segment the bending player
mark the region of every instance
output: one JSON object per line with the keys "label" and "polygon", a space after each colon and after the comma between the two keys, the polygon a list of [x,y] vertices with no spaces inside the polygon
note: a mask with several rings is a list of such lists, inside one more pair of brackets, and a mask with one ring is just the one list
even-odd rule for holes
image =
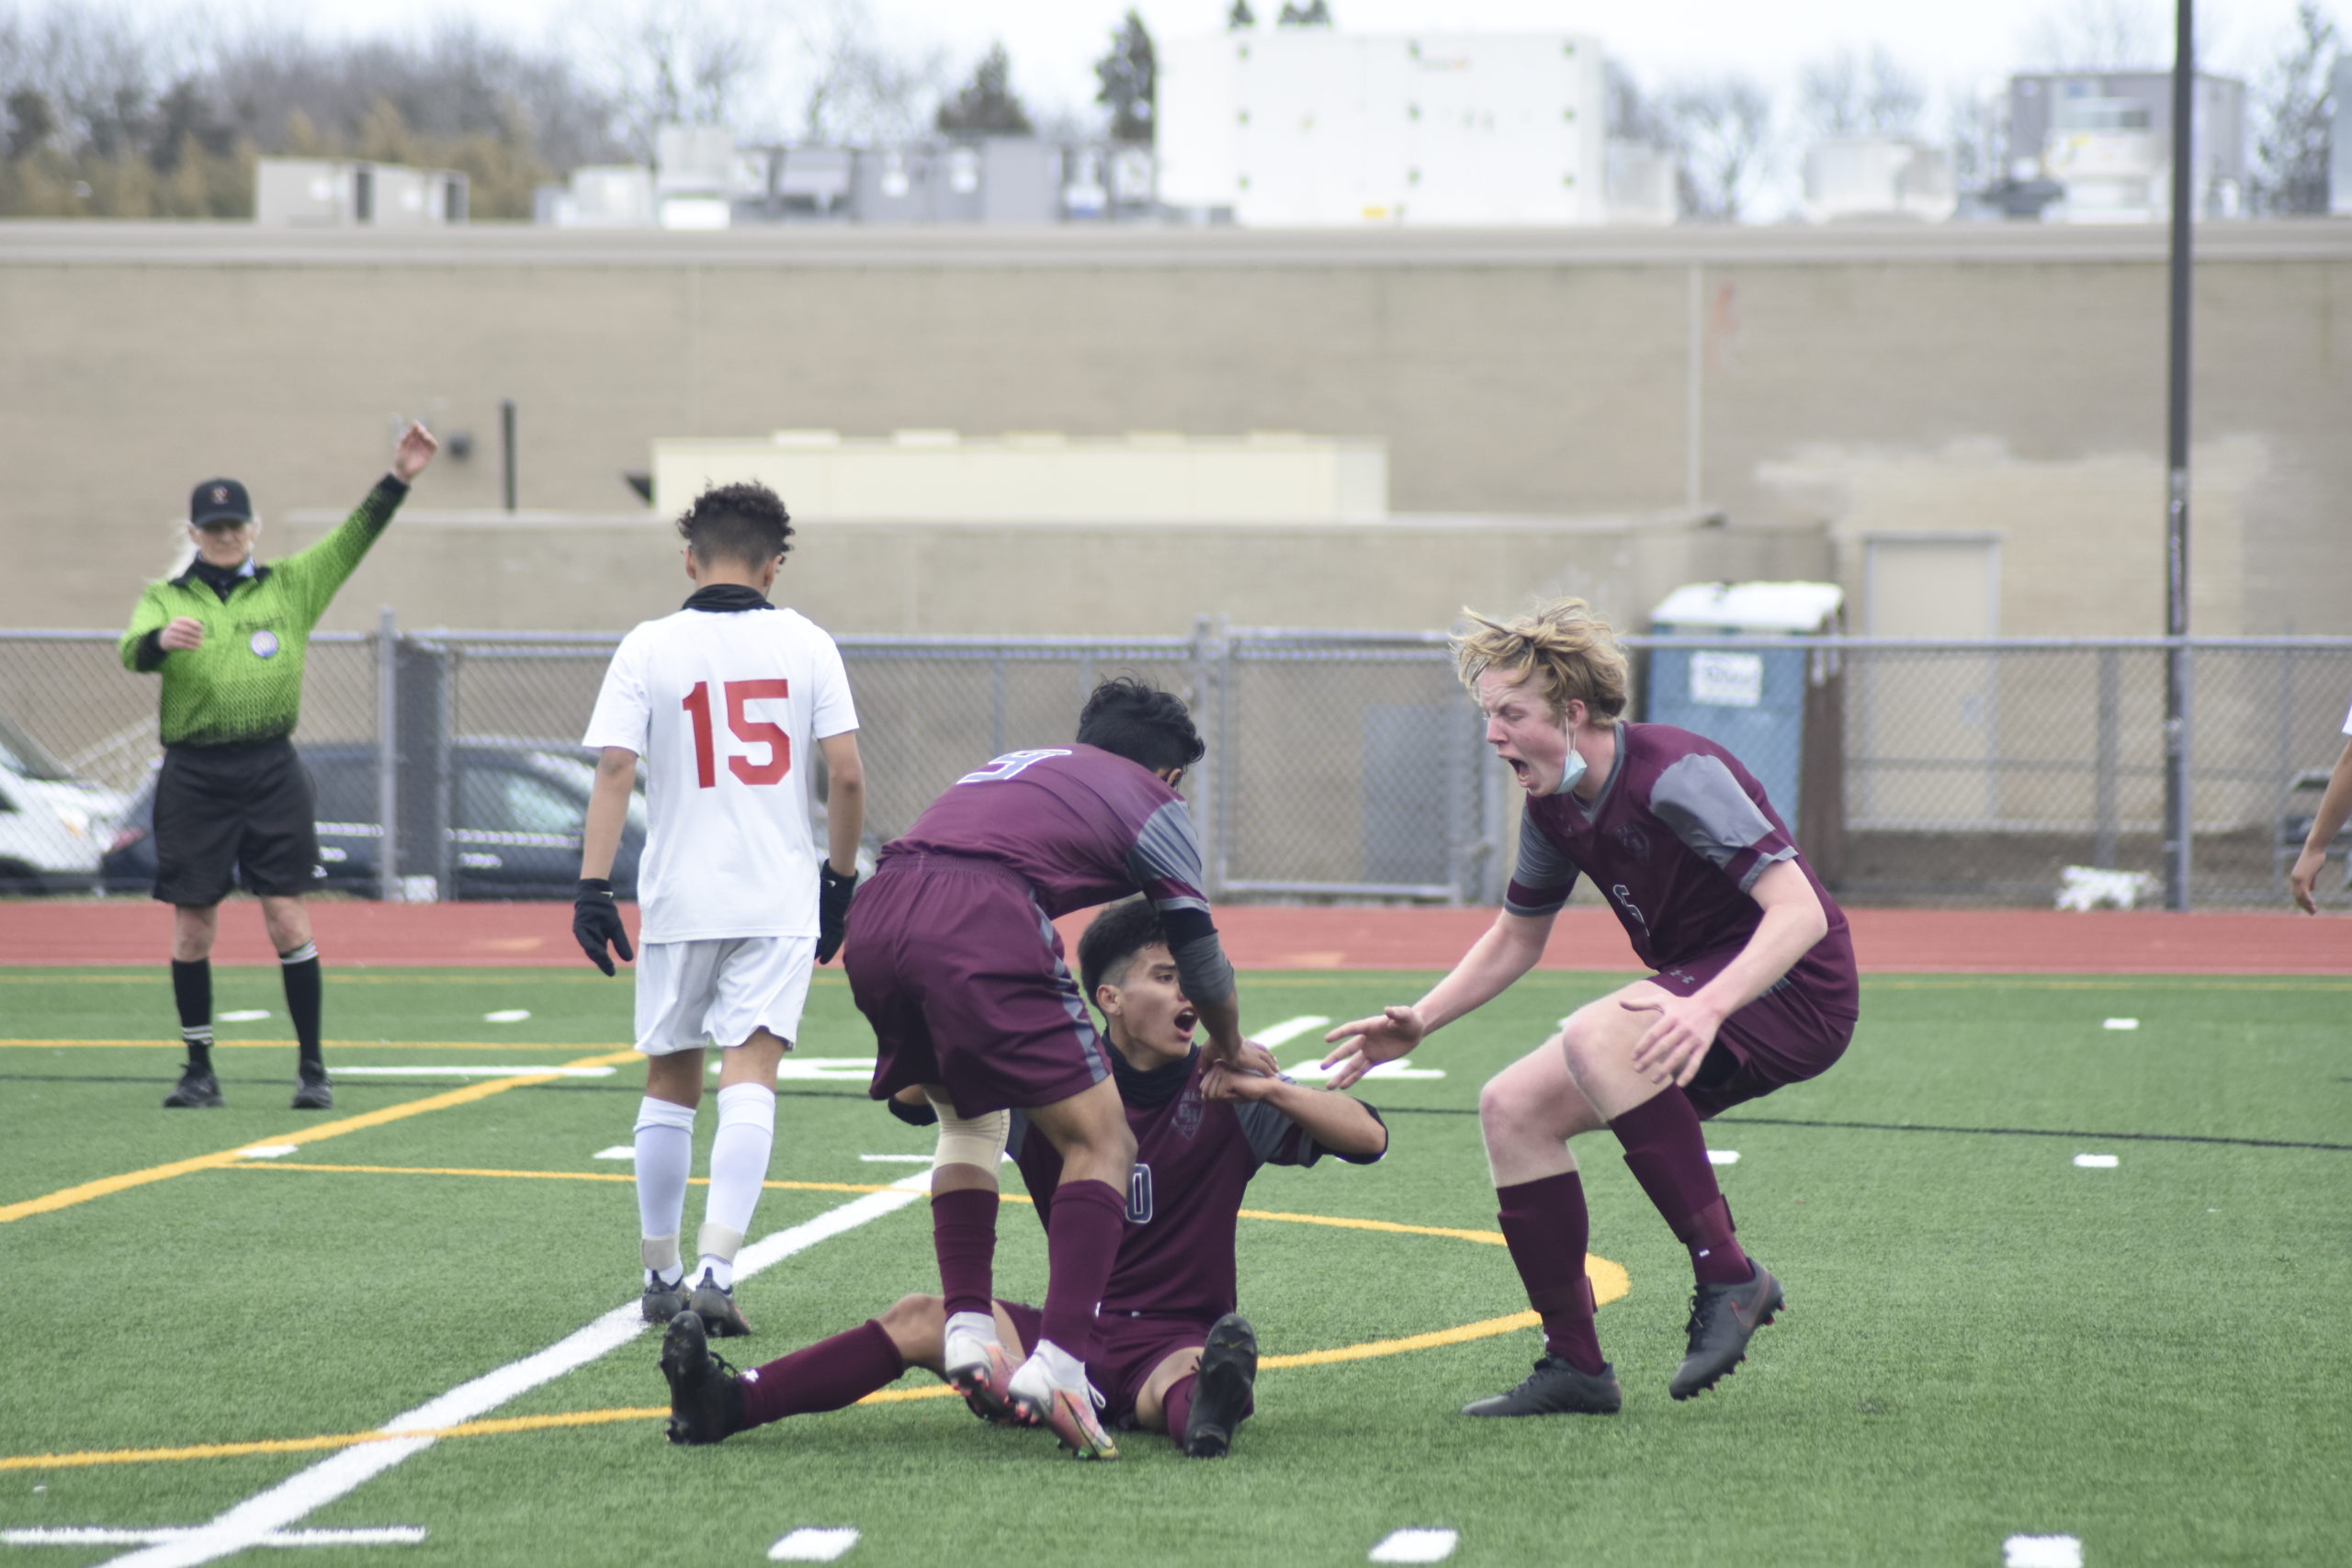
{"label": "bending player", "polygon": [[1545,1330],[1545,1352],[1518,1388],[1464,1407],[1475,1416],[1617,1411],[1622,1391],[1599,1346],[1585,1262],[1589,1221],[1570,1138],[1608,1128],[1643,1190],[1689,1250],[1697,1277],[1685,1359],[1669,1384],[1678,1401],[1710,1388],[1742,1359],[1750,1336],[1783,1304],[1780,1281],[1743,1253],[1707,1156],[1702,1120],[1824,1071],[1841,1055],[1857,1022],[1858,984],[1846,923],[1752,775],[1723,747],[1677,728],[1623,722],[1628,667],[1606,624],[1572,598],[1504,623],[1478,616],[1455,645],[1459,672],[1488,720],[1486,737],[1528,794],[1517,864],[1496,923],[1420,1001],[1331,1030],[1335,1088],[1413,1050],[1426,1036],[1499,995],[1536,963],[1580,869],[1610,892],[1611,908],[1652,976],[1578,1009],[1555,1036],[1484,1086],[1479,1113],[1508,1247]]}
{"label": "bending player", "polygon": [[[1311,1166],[1327,1151],[1352,1163],[1373,1163],[1386,1151],[1387,1131],[1371,1108],[1349,1097],[1209,1064],[1193,1042],[1197,1014],[1180,988],[1177,965],[1152,906],[1139,897],[1103,910],[1079,942],[1080,975],[1103,1019],[1115,1084],[1138,1149],[1121,1238],[1102,1304],[1102,1337],[1085,1372],[1103,1391],[1108,1426],[1166,1432],[1188,1456],[1220,1457],[1250,1408],[1257,1354],[1254,1333],[1236,1309],[1235,1232],[1246,1186],[1261,1164]],[[703,1444],[790,1416],[842,1408],[919,1366],[946,1377],[947,1310],[941,1296],[910,1295],[859,1327],[741,1374],[709,1353],[701,1319],[681,1313],[666,1334],[661,1363],[672,1389],[671,1440]],[[1048,1231],[1062,1164],[1049,1139],[1018,1115],[1012,1120],[1019,1162]],[[1004,1346],[1035,1345],[1043,1315],[1032,1306],[993,1302],[995,1332]],[[977,1413],[1003,1418],[1005,1408],[983,1389],[970,1393]],[[890,1103],[904,1115],[905,1090]]]}
{"label": "bending player", "polygon": [[[765,1179],[773,1143],[776,1066],[797,1034],[812,969],[839,947],[863,826],[863,781],[851,695],[837,646],[820,627],[767,600],[794,532],[781,502],[763,485],[741,484],[707,489],[680,520],[687,575],[699,585],[678,613],[638,626],[616,650],[583,741],[602,752],[586,818],[573,932],[593,963],[613,975],[607,946],[633,957],[608,880],[640,755],[647,761],[650,832],[639,869],[640,939],[635,1011],[637,1048],[648,1057],[647,1086],[634,1128],[646,1321],[665,1323],[688,1304],[723,1336],[751,1331],[732,1295],[732,1269]],[[707,1042],[722,1047],[718,1123],[692,1296],[678,1245]],[[820,863],[811,831],[807,760],[821,754],[830,777],[828,863]]]}
{"label": "bending player", "polygon": [[[1097,1417],[1083,1367],[1096,1355],[1096,1315],[1119,1241],[1136,1144],[1084,1000],[1066,969],[1053,916],[1142,892],[1159,911],[1184,992],[1207,1032],[1209,1060],[1273,1071],[1272,1056],[1242,1042],[1233,977],[1207,909],[1199,842],[1175,784],[1205,750],[1181,698],[1130,678],[1098,684],[1081,709],[1075,745],[1012,752],[958,780],[891,844],[852,912],[846,964],[854,1000],[877,1035],[876,1099],[920,1084],[942,1118],[933,1190],[934,1242],[946,1308],[945,1373],[967,1395],[1006,1404],[1025,1425],[1046,1425],[1080,1453],[1115,1453]],[[1028,1356],[1015,1369],[992,1316],[998,1163],[1014,1108],[1059,1152],[1062,1172],[1050,1203],[1047,1290]]]}

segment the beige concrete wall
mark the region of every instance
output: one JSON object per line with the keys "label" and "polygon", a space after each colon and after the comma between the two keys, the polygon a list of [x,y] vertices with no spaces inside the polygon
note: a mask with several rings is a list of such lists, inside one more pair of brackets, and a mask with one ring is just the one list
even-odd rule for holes
{"label": "beige concrete wall", "polygon": [[[634,504],[620,476],[644,468],[655,435],[792,428],[1227,432],[1271,428],[1378,437],[1389,447],[1392,505],[1408,513],[1652,515],[1684,505],[1829,529],[1849,582],[1860,533],[1990,518],[2020,564],[2010,632],[2160,630],[2164,365],[2162,231],[1991,225],[1938,229],[1429,234],[755,232],[621,235],[481,229],[427,235],[266,233],[240,226],[0,224],[0,530],[17,569],[0,579],[0,625],[106,625],[123,616],[194,480],[221,471],[247,479],[267,515],[356,500],[406,415],[474,433],[476,456],[435,468],[417,504],[462,510],[498,502],[497,401],[517,400],[524,504],[592,513]],[[2351,632],[2344,505],[2351,491],[2352,221],[2208,225],[2197,288],[2197,631]],[[841,558],[862,620],[923,630],[1078,631],[1116,571],[1147,563],[1195,612],[1258,619],[1275,589],[1330,576],[1370,596],[1337,625],[1431,626],[1448,612],[1417,580],[1432,559],[1346,534],[1272,535],[1235,570],[1206,570],[1199,542],[1180,533],[1148,546],[876,537]],[[411,622],[455,619],[476,588],[413,560],[415,535],[390,540],[343,608],[397,597]],[[564,625],[593,566],[552,545],[544,570],[497,562],[497,580],[545,582],[499,597],[504,623]],[[1511,587],[1566,576],[1537,561]],[[805,576],[822,576],[814,517]]]}

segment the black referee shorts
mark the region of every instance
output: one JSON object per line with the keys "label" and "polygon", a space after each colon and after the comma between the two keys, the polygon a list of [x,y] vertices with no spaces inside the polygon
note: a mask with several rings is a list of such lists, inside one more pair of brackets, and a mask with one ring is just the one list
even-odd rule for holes
{"label": "black referee shorts", "polygon": [[312,784],[289,740],[281,739],[250,744],[167,747],[158,779],[153,815],[157,869],[153,897],[177,906],[204,907],[217,904],[229,893],[242,867],[243,886],[254,894],[284,897],[311,891],[319,862]]}

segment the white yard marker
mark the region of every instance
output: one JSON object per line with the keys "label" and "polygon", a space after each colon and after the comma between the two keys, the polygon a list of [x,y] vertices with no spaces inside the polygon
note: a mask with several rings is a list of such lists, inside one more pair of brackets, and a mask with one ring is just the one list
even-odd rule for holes
{"label": "white yard marker", "polygon": [[2074,1165],[2078,1168],[2114,1168],[2120,1165],[2119,1156],[2103,1154],[2083,1153],[2074,1156]]}
{"label": "white yard marker", "polygon": [[1379,1563],[1427,1564],[1442,1562],[1451,1556],[1458,1544],[1458,1531],[1442,1529],[1402,1529],[1393,1532],[1371,1549],[1368,1560]]}
{"label": "white yard marker", "polygon": [[277,1158],[298,1152],[298,1145],[288,1144],[251,1145],[237,1151],[240,1156],[251,1158]]}
{"label": "white yard marker", "polygon": [[859,1157],[863,1163],[913,1163],[931,1164],[934,1158],[933,1155],[912,1154],[862,1154]]}
{"label": "white yard marker", "polygon": [[1308,1015],[1289,1019],[1250,1032],[1249,1038],[1271,1049],[1315,1030],[1329,1026],[1333,1021],[1328,1017]]}
{"label": "white yard marker", "polygon": [[[31,1528],[0,1530],[0,1544],[38,1546],[90,1545],[154,1545],[171,1542],[197,1533],[192,1527],[138,1529],[98,1528]],[[423,1543],[428,1534],[423,1527],[389,1527],[274,1532],[253,1542],[265,1547],[295,1547]]]}
{"label": "white yard marker", "polygon": [[2109,1018],[2103,1021],[2103,1028],[2109,1031],[2136,1031],[2140,1026],[2140,1021],[2135,1018]]}
{"label": "white yard marker", "polygon": [[[876,1066],[874,1057],[802,1057],[786,1054],[779,1064],[776,1076],[779,1081],[795,1080],[869,1082]],[[707,1070],[714,1075],[720,1071],[724,1052],[714,1052]]]}
{"label": "white yard marker", "polygon": [[2083,1558],[2080,1540],[2071,1536],[2020,1536],[2008,1537],[2005,1543],[2004,1568],[2082,1568]]}
{"label": "white yard marker", "polygon": [[[432,1436],[404,1436],[345,1449],[170,1540],[109,1561],[109,1568],[193,1568],[265,1543],[288,1526],[333,1503],[437,1441]],[[638,1337],[647,1327],[633,1299],[554,1345],[469,1382],[387,1422],[379,1430],[391,1434],[430,1431],[474,1420]],[[739,1281],[794,1254],[914,1202],[929,1190],[930,1174],[921,1171],[742,1248],[735,1265]]]}
{"label": "white yard marker", "polygon": [[513,1009],[491,1011],[483,1015],[485,1021],[503,1023],[527,1021],[531,1016],[529,1010]]}
{"label": "white yard marker", "polygon": [[[1408,1058],[1374,1066],[1363,1076],[1367,1078],[1418,1080],[1443,1079],[1446,1076],[1445,1068],[1425,1069],[1411,1066]],[[1338,1069],[1325,1067],[1315,1060],[1282,1069],[1286,1076],[1301,1081],[1328,1079]]]}
{"label": "white yard marker", "polygon": [[540,1076],[568,1077],[602,1077],[613,1076],[617,1069],[608,1066],[347,1066],[338,1063],[333,1070],[337,1077],[424,1077],[442,1076],[478,1077]]}
{"label": "white yard marker", "polygon": [[833,1562],[844,1555],[860,1539],[860,1531],[851,1527],[831,1528],[803,1527],[791,1531],[775,1542],[767,1554],[771,1562]]}
{"label": "white yard marker", "polygon": [[595,1153],[592,1157],[600,1160],[623,1160],[634,1162],[634,1145],[613,1145]]}
{"label": "white yard marker", "polygon": [[1737,1164],[1741,1156],[1737,1151],[1709,1149],[1706,1156],[1712,1166],[1728,1166]]}
{"label": "white yard marker", "polygon": [[218,1015],[219,1021],[224,1022],[241,1022],[265,1021],[272,1016],[267,1010],[241,1010],[223,1012]]}

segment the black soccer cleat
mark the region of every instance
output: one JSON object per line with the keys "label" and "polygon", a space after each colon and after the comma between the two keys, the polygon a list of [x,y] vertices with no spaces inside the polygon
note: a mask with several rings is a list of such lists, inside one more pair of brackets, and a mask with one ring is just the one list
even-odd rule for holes
{"label": "black soccer cleat", "polygon": [[694,1288],[686,1302],[686,1308],[701,1317],[709,1334],[718,1337],[748,1337],[753,1331],[737,1305],[731,1288],[722,1288],[717,1285],[713,1272],[707,1269],[705,1275]]}
{"label": "black soccer cleat", "polygon": [[744,1427],[741,1377],[725,1359],[709,1351],[702,1315],[684,1309],[672,1318],[663,1338],[660,1364],[671,1392],[671,1414],[665,1429],[669,1442],[678,1445],[714,1445]]}
{"label": "black soccer cleat", "polygon": [[306,1066],[300,1072],[297,1089],[291,1100],[291,1110],[324,1110],[333,1108],[334,1099],[331,1078],[323,1068],[311,1069]]}
{"label": "black soccer cleat", "polygon": [[1511,1417],[1561,1414],[1614,1415],[1623,1407],[1622,1389],[1610,1364],[1604,1362],[1599,1373],[1586,1373],[1566,1360],[1547,1352],[1535,1362],[1532,1373],[1512,1390],[1464,1404],[1463,1415],[1480,1417]]}
{"label": "black soccer cleat", "polygon": [[1695,1289],[1688,1325],[1688,1352],[1669,1385],[1670,1395],[1678,1401],[1689,1399],[1714,1385],[1744,1359],[1747,1345],[1757,1329],[1772,1322],[1785,1302],[1781,1283],[1758,1261],[1748,1280],[1733,1285],[1701,1285]]}
{"label": "black soccer cleat", "polygon": [[1182,1451],[1190,1458],[1218,1458],[1227,1454],[1235,1430],[1250,1411],[1258,1361],[1258,1348],[1252,1326],[1238,1314],[1227,1314],[1211,1327],[1199,1363],[1193,1401],[1182,1437]]}
{"label": "black soccer cleat", "polygon": [[645,1285],[640,1300],[642,1320],[650,1324],[667,1324],[680,1313],[688,1310],[688,1300],[683,1279],[675,1283],[663,1284],[656,1280]]}
{"label": "black soccer cleat", "polygon": [[215,1076],[210,1069],[187,1065],[175,1089],[162,1101],[164,1108],[221,1108],[225,1102]]}

